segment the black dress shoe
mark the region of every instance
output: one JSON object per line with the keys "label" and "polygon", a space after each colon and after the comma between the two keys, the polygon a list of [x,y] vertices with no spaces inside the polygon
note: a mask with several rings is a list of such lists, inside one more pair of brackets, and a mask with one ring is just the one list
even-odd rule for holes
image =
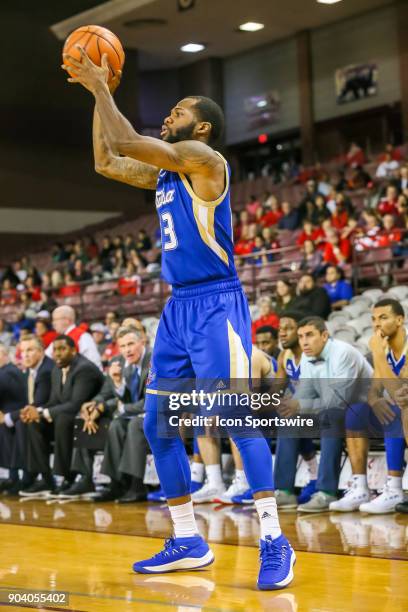
{"label": "black dress shoe", "polygon": [[118,489],[114,487],[109,487],[92,497],[94,502],[108,502],[115,501],[123,495],[123,489]]}
{"label": "black dress shoe", "polygon": [[396,505],[396,509],[395,507],[396,512],[407,514],[408,514],[408,501],[404,501]]}
{"label": "black dress shoe", "polygon": [[5,479],[0,482],[0,492],[5,492],[17,482],[11,479]]}
{"label": "black dress shoe", "polygon": [[117,503],[122,504],[132,503],[146,501],[147,499],[147,493],[146,491],[142,491],[138,492],[136,491],[130,490],[127,492],[117,500]]}
{"label": "black dress shoe", "polygon": [[3,492],[7,495],[12,496],[16,496],[20,493],[19,492],[23,487],[22,481],[20,480],[16,480],[12,481],[9,481],[9,485],[5,488],[4,487]]}
{"label": "black dress shoe", "polygon": [[77,482],[73,483],[71,487],[63,491],[59,494],[59,498],[66,499],[74,499],[83,497],[95,492],[95,488],[93,482],[87,479],[83,478]]}
{"label": "black dress shoe", "polygon": [[29,487],[23,489],[19,491],[20,496],[25,497],[45,497],[54,492],[55,490],[55,484],[52,480],[48,481],[42,480],[37,480]]}
{"label": "black dress shoe", "polygon": [[63,493],[71,487],[74,483],[70,480],[64,479],[60,485],[54,489],[54,490],[49,496],[53,498],[58,497],[62,493]]}

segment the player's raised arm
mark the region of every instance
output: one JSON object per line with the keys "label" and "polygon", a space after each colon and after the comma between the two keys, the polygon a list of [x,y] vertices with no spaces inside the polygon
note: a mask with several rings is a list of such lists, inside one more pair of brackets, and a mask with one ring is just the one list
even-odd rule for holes
{"label": "player's raised arm", "polygon": [[109,69],[105,55],[100,67],[95,65],[89,58],[81,47],[81,62],[70,56],[65,56],[65,60],[69,61],[69,65],[62,66],[66,71],[75,70],[75,77],[69,77],[69,82],[80,83],[94,95],[98,113],[100,117],[105,138],[110,149],[121,155],[127,156],[148,164],[171,171],[204,175],[209,175],[216,166],[220,165],[220,160],[216,153],[205,142],[206,131],[210,133],[211,125],[205,122],[201,122],[200,129],[203,134],[196,134],[194,140],[185,139],[181,142],[172,143],[139,134],[125,117],[119,111],[112,96],[107,83]]}
{"label": "player's raised arm", "polygon": [[108,145],[104,136],[99,115],[95,107],[93,125],[93,147],[96,172],[108,178],[129,184],[136,187],[153,190],[156,189],[157,178],[159,170],[157,167],[126,157],[121,156],[113,152]]}

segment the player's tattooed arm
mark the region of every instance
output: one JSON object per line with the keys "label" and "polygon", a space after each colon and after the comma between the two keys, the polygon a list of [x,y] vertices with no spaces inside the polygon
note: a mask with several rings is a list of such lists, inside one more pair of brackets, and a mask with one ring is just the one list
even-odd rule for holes
{"label": "player's tattooed arm", "polygon": [[140,188],[155,190],[156,186],[159,169],[157,167],[126,157],[122,157],[111,150],[106,141],[97,110],[95,108],[93,126],[93,145],[95,165],[96,172],[108,178],[122,182]]}

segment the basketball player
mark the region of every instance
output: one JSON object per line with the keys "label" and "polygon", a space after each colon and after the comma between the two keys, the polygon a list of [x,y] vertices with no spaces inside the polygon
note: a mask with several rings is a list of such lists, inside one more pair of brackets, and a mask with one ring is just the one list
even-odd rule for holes
{"label": "basketball player", "polygon": [[[133,567],[135,572],[152,573],[201,568],[214,562],[213,553],[198,532],[190,496],[190,469],[187,455],[181,437],[158,437],[158,413],[166,399],[157,388],[159,379],[246,379],[250,378],[251,330],[249,308],[234,266],[230,192],[230,172],[226,160],[211,147],[223,130],[223,112],[209,97],[189,96],[178,102],[164,121],[160,139],[139,135],[117,108],[107,84],[109,67],[105,56],[101,67],[95,66],[81,48],[81,63],[68,56],[76,75],[68,81],[81,84],[94,95],[96,106],[94,126],[95,166],[104,176],[142,188],[156,190],[156,205],[162,234],[162,275],[173,286],[172,296],[165,306],[157,332],[146,395],[145,433],[153,453],[159,478],[167,499],[175,533],[167,540],[163,550],[151,558],[136,562]],[[248,481],[253,492],[261,526],[259,589],[278,589],[288,585],[293,580],[294,551],[280,529],[274,492],[271,455],[266,439],[237,436],[234,440],[242,457]]]}
{"label": "basketball player", "polygon": [[[287,509],[296,508],[298,504],[307,503],[316,490],[317,472],[317,464],[315,447],[312,439],[296,437],[292,433],[290,437],[278,436],[276,448],[274,472],[275,478],[277,508]],[[299,342],[297,331],[298,323],[303,317],[302,313],[292,312],[285,312],[280,320],[279,329],[279,338],[282,349],[278,358],[278,370],[275,378],[279,381],[288,381],[288,388],[293,394],[295,390],[291,382],[299,380],[302,351]],[[294,495],[294,490],[298,457],[300,452],[308,468],[310,477],[309,483],[303,488],[298,498]]]}

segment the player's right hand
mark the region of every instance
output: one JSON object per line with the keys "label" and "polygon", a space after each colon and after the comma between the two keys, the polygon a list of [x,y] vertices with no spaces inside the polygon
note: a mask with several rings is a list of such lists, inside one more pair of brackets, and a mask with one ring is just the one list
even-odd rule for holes
{"label": "player's right hand", "polygon": [[379,399],[373,403],[371,407],[379,421],[382,425],[386,425],[391,423],[395,418],[395,414],[391,408],[390,404],[384,399]]}
{"label": "player's right hand", "polygon": [[121,81],[122,75],[122,71],[118,71],[115,75],[108,83],[109,89],[112,96],[118,87]]}

